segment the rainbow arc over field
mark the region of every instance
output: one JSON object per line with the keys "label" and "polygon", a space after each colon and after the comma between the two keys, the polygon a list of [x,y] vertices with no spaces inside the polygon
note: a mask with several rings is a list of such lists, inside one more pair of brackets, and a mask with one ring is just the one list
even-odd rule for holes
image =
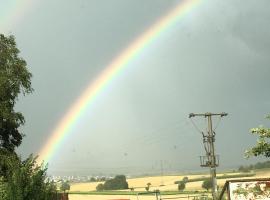
{"label": "rainbow arc over field", "polygon": [[122,70],[140,54],[147,47],[164,32],[170,28],[174,24],[188,13],[202,1],[200,0],[183,0],[167,14],[161,18],[147,30],[143,33],[136,39],[110,63],[100,75],[92,82],[89,85],[86,89],[70,108],[58,124],[51,134],[48,140],[45,144],[41,149],[39,153],[39,157],[38,162],[42,162],[48,163],[48,162],[59,147],[64,139],[71,131],[70,131],[86,110],[100,93],[105,89],[116,76],[120,74]]}

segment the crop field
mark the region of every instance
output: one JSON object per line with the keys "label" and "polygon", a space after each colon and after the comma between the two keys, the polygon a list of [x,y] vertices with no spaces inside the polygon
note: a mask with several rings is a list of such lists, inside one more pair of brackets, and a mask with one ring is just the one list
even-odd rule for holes
{"label": "crop field", "polygon": [[[177,185],[174,181],[179,181],[183,179],[183,177],[188,176],[189,180],[194,179],[205,178],[209,176],[209,174],[201,175],[188,175],[170,176],[165,176],[161,177],[157,176],[149,177],[135,178],[127,179],[130,188],[134,188],[135,193],[141,192],[145,192],[145,188],[147,184],[151,182],[150,191],[159,190],[162,192],[169,191],[178,191]],[[89,195],[85,194],[70,194],[69,200],[91,200],[89,199],[98,200],[128,200],[126,199],[133,200],[152,200],[156,198],[153,196],[137,196],[133,194],[119,195],[109,194],[103,195],[97,195],[93,194]],[[76,183],[71,185],[70,193],[79,192],[85,193],[95,191],[98,184],[103,182],[94,182],[90,183]],[[186,183],[185,191],[190,192],[187,194],[177,194],[177,197],[182,196],[195,195],[197,190],[197,192],[202,192],[204,191],[201,186],[203,181],[195,181]],[[270,177],[270,170],[260,170],[252,177],[241,177],[241,179],[250,178],[265,178]],[[233,179],[236,178],[228,178],[224,179],[218,179],[217,181],[220,188],[222,188],[226,180]],[[234,176],[241,175],[241,173],[228,173],[224,174],[218,174],[218,176]],[[119,192],[130,192],[130,190],[123,190]],[[168,195],[171,197],[173,195]],[[165,196],[161,196],[164,198]]]}
{"label": "crop field", "polygon": [[[152,190],[155,189],[159,189],[160,191],[177,190],[177,184],[174,184],[175,180],[176,181],[182,180],[184,176],[179,175],[181,176],[165,176],[161,177],[159,176],[147,177],[137,178],[127,179],[130,188],[134,187],[134,191],[145,191],[145,186],[146,188],[147,183],[151,183],[150,189]],[[103,182],[95,182],[91,183],[80,183],[72,184],[70,190],[71,192],[76,191],[84,191],[82,192],[91,191],[95,191],[98,184]],[[203,176],[201,175],[190,175],[187,177],[192,178],[198,178]],[[160,185],[164,185],[165,186],[160,186]],[[191,182],[190,185],[192,186]]]}

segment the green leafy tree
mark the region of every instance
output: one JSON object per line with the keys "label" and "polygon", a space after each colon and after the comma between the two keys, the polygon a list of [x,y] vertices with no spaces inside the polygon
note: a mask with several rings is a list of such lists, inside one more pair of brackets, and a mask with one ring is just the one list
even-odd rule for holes
{"label": "green leafy tree", "polygon": [[0,199],[3,200],[7,200],[7,197],[8,199],[6,192],[7,194],[7,185],[4,180],[3,177],[0,177]]}
{"label": "green leafy tree", "polygon": [[21,143],[23,135],[19,129],[25,122],[23,115],[19,112],[15,112],[14,108],[15,104],[18,99],[19,93],[24,95],[32,92],[33,90],[31,86],[31,73],[27,70],[26,65],[26,61],[18,56],[20,52],[17,48],[14,36],[7,36],[7,37],[0,33],[0,147],[8,150],[9,151],[14,151],[15,147],[18,147]]}
{"label": "green leafy tree", "polygon": [[54,200],[56,197],[56,188],[54,183],[49,180],[46,174],[47,168],[42,165],[37,165],[36,158],[31,155],[25,160],[23,160],[15,153],[15,148],[20,145],[23,137],[20,127],[24,124],[25,120],[21,112],[15,112],[14,108],[19,96],[31,93],[33,90],[31,86],[31,74],[27,69],[25,60],[19,57],[19,50],[17,49],[14,36],[5,36],[0,33],[0,200]]}
{"label": "green leafy tree", "polygon": [[178,189],[179,191],[183,191],[185,189],[186,183],[187,182],[181,181],[178,183]]}
{"label": "green leafy tree", "polygon": [[101,184],[101,183],[97,185],[96,188],[97,191],[103,191],[104,189],[104,184]]}
{"label": "green leafy tree", "polygon": [[62,181],[60,188],[60,190],[64,192],[64,193],[68,190],[70,190],[70,184],[66,181]]}
{"label": "green leafy tree", "polygon": [[185,177],[183,177],[182,181],[186,183],[187,183],[189,179],[188,178],[186,175]]}
{"label": "green leafy tree", "polygon": [[205,180],[204,180],[202,184],[202,188],[206,189],[208,191],[211,187],[212,189],[213,182],[212,184],[212,179],[207,179]]}
{"label": "green leafy tree", "polygon": [[1,178],[2,191],[3,189],[7,200],[30,200],[28,199],[50,200],[54,199],[56,194],[56,188],[54,183],[48,180],[46,173],[46,167],[40,166],[36,163],[36,159],[31,155],[25,160],[21,161],[16,155],[12,154],[9,155],[5,154],[0,157],[4,160],[8,167],[6,177]]}
{"label": "green leafy tree", "polygon": [[145,188],[146,191],[149,191],[151,185],[150,181],[148,184],[147,182],[147,186]]}
{"label": "green leafy tree", "polygon": [[115,190],[124,189],[128,189],[128,184],[126,180],[126,177],[123,175],[118,175],[116,176],[115,177],[115,178],[105,181],[104,186],[104,190]]}
{"label": "green leafy tree", "polygon": [[[245,152],[245,156],[248,158],[252,156],[259,156],[261,155],[266,157],[270,157],[270,129],[262,126],[255,128],[253,128],[249,131],[253,134],[258,136],[257,144],[253,147]],[[270,119],[270,114],[268,117],[267,115],[267,119]]]}
{"label": "green leafy tree", "polygon": [[90,182],[96,182],[97,181],[96,178],[92,177],[90,178]]}

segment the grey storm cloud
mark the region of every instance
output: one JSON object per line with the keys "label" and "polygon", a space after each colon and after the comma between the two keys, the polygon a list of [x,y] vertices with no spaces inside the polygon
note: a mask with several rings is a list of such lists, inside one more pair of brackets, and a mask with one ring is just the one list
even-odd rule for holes
{"label": "grey storm cloud", "polygon": [[[229,116],[223,119],[217,129],[216,147],[221,159],[221,168],[228,168],[262,159],[244,160],[243,155],[244,151],[255,143],[256,138],[249,134],[249,129],[260,124],[270,124],[263,118],[269,111],[270,39],[269,13],[270,2],[266,0],[205,0],[165,31],[120,73],[96,99],[74,126],[55,153],[49,164],[49,173],[132,173],[160,171],[160,161],[164,160],[164,171],[200,170],[198,156],[204,155],[201,135],[196,130],[188,118],[189,112],[228,112]],[[31,153],[37,154],[59,121],[64,116],[68,109],[92,81],[101,73],[103,69],[133,41],[156,21],[174,7],[181,0],[138,0],[89,1],[41,0],[13,28],[9,28],[4,32],[14,34],[23,58],[27,61],[29,69],[33,74],[33,85],[35,92],[31,95],[21,98],[16,108],[25,115],[26,125],[22,128],[26,136],[18,151],[24,158]],[[196,121],[200,129],[205,130],[205,120]],[[5,8],[0,5],[0,12]]]}

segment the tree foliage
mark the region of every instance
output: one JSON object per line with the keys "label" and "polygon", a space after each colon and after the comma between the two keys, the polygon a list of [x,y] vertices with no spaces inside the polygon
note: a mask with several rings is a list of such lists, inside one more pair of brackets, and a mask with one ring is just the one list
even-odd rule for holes
{"label": "tree foliage", "polygon": [[39,166],[36,162],[36,158],[31,155],[25,160],[21,161],[15,154],[1,154],[1,161],[5,163],[7,167],[6,172],[6,177],[2,176],[0,179],[0,196],[2,195],[2,200],[27,200],[31,199],[48,200],[54,199],[56,193],[56,189],[55,184],[47,179],[46,172],[46,167]]}
{"label": "tree foliage", "polygon": [[97,191],[103,191],[104,189],[104,184],[101,183],[97,185],[96,188]]}
{"label": "tree foliage", "polygon": [[185,181],[180,181],[178,184],[178,189],[179,191],[183,191],[185,189],[186,183]]}
{"label": "tree foliage", "polygon": [[60,188],[61,191],[64,191],[64,193],[68,190],[70,190],[70,184],[66,181],[62,181]]}
{"label": "tree foliage", "polygon": [[149,191],[151,185],[152,185],[149,181],[146,185],[147,185],[145,188],[146,191]]}
{"label": "tree foliage", "polygon": [[211,187],[212,189],[213,181],[212,183],[212,179],[209,178],[209,179],[204,180],[202,184],[202,188],[206,189],[208,191]]}
{"label": "tree foliage", "polygon": [[186,183],[190,180],[189,179],[186,175],[185,177],[183,177],[182,181]]}
{"label": "tree foliage", "polygon": [[21,144],[23,135],[19,129],[25,122],[23,114],[14,110],[15,103],[16,103],[20,94],[24,95],[32,92],[33,90],[31,86],[31,74],[27,69],[25,60],[19,57],[19,50],[17,49],[14,36],[5,36],[0,33],[0,200],[51,200],[56,199],[56,188],[54,183],[48,180],[46,173],[47,168],[42,165],[37,165],[36,158],[31,155],[25,160],[23,160],[16,154],[15,149],[17,147]]}
{"label": "tree foliage", "polygon": [[[270,129],[262,126],[259,127],[250,129],[250,132],[255,135],[256,135],[259,137],[255,146],[245,152],[245,156],[248,158],[252,156],[259,156],[261,155],[266,157],[270,157]],[[267,116],[267,119],[270,119],[270,116]]]}
{"label": "tree foliage", "polygon": [[31,86],[31,73],[27,70],[26,65],[26,61],[18,56],[20,52],[17,48],[14,36],[8,36],[6,37],[2,34],[0,34],[0,148],[6,149],[10,151],[14,151],[14,148],[20,145],[22,140],[23,134],[19,131],[19,127],[24,124],[25,121],[23,115],[19,112],[15,112],[14,109],[15,104],[18,99],[19,93],[24,95],[32,92],[33,90]]}
{"label": "tree foliage", "polygon": [[128,184],[126,180],[126,177],[123,175],[119,175],[115,176],[115,178],[105,181],[105,183],[104,184],[100,184],[95,188],[99,191],[104,190],[113,190],[128,189]]}
{"label": "tree foliage", "polygon": [[97,181],[96,178],[92,177],[90,178],[90,182],[96,182]]}

